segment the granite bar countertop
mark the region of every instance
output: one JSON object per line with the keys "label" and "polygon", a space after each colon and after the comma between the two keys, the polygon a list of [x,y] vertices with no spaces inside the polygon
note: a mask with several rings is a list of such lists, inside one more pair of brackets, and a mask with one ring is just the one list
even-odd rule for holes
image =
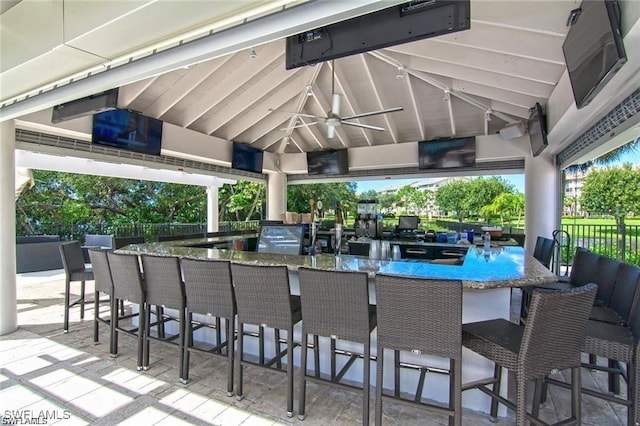
{"label": "granite bar countertop", "polygon": [[[133,254],[146,254],[201,259],[229,260],[241,263],[287,266],[291,272],[296,272],[299,267],[308,267],[329,270],[335,270],[367,272],[372,279],[378,273],[407,277],[462,280],[464,288],[480,289],[529,286],[549,284],[557,281],[557,277],[531,256],[525,254],[524,249],[520,247],[493,247],[487,254],[482,247],[469,246],[462,265],[435,264],[427,260],[405,259],[399,261],[383,260],[371,260],[361,256],[322,254],[317,256],[268,254],[224,249],[193,247],[193,245],[213,244],[237,239],[241,240],[245,237],[237,237],[222,237],[130,245],[115,251],[120,253]],[[459,248],[464,246],[451,244],[447,246]],[[432,244],[443,247],[448,244]]]}

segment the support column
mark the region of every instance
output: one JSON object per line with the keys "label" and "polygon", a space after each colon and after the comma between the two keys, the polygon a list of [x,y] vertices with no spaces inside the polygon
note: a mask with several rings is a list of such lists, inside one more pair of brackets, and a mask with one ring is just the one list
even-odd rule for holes
{"label": "support column", "polygon": [[282,219],[287,207],[287,177],[285,173],[277,172],[279,173],[269,173],[267,181],[267,191],[266,195],[267,205],[267,219],[272,220],[280,220]]}
{"label": "support column", "polygon": [[560,193],[559,174],[553,158],[545,156],[527,157],[525,161],[525,195],[526,201],[525,216],[526,252],[532,254],[538,236],[552,238],[552,232],[560,226]]}
{"label": "support column", "polygon": [[219,211],[218,200],[219,202],[218,191],[219,187],[215,186],[208,186],[207,189],[207,232],[217,232],[219,229],[219,223],[218,219],[219,215]]}
{"label": "support column", "polygon": [[16,240],[15,229],[16,225],[15,216],[15,127],[13,119],[0,123],[0,335],[9,334],[17,329],[17,304],[16,281]]}

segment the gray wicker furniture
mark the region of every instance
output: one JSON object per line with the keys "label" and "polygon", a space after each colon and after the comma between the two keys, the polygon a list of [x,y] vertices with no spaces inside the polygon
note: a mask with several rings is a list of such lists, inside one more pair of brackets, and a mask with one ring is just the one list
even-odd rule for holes
{"label": "gray wicker furniture", "polygon": [[[90,249],[89,255],[94,275],[94,287],[95,292],[94,297],[94,343],[98,343],[99,339],[99,323],[101,322],[110,326],[111,320],[100,316],[99,308],[100,300],[100,292],[109,296],[110,312],[118,307],[114,306],[115,300],[113,297],[113,283],[106,250]],[[110,332],[110,353],[113,353],[113,336]]]}
{"label": "gray wicker furniture", "polygon": [[[111,316],[112,350],[111,355],[115,357],[118,353],[118,337],[120,333],[137,338],[138,343],[137,352],[137,369],[142,371],[144,364],[143,356],[144,348],[144,335],[146,315],[146,307],[145,289],[140,269],[138,256],[134,255],[118,254],[111,252],[107,252],[107,256],[109,263],[113,284],[113,293],[114,303],[112,303],[112,307],[120,301],[126,300],[138,304],[139,310],[138,314],[134,314],[121,317],[117,309],[111,309]],[[126,320],[137,315],[140,323],[137,327],[126,327],[120,324],[120,320]]]}
{"label": "gray wicker furniture", "polygon": [[[293,326],[303,318],[300,307],[300,298],[291,295],[287,266],[262,266],[231,263],[231,268],[237,306],[237,327],[238,339],[236,359],[236,396],[239,401],[243,398],[243,364],[249,364],[264,367],[281,366],[282,358],[286,356],[287,392],[287,413],[289,417],[293,416],[293,383],[294,377],[293,354],[294,347],[293,332]],[[251,324],[259,326],[260,352],[258,362],[253,362],[243,359],[244,324]],[[274,328],[276,343],[276,353],[272,359],[266,361],[264,351],[264,327]],[[285,330],[287,334],[285,351],[280,351],[279,330]],[[279,368],[273,371],[280,371]]]}
{"label": "gray wicker furniture", "polygon": [[[190,351],[196,351],[217,354],[227,357],[227,396],[233,396],[233,373],[236,308],[235,296],[231,276],[230,263],[225,261],[181,259],[181,264],[183,273],[186,297],[186,314],[183,377],[185,381],[189,380]],[[194,345],[193,331],[201,327],[210,325],[199,322],[194,322],[193,313],[205,315],[209,318],[215,319],[216,339],[215,346],[207,349]],[[226,326],[225,336],[223,341],[220,318],[224,320]]]}
{"label": "gray wicker furniture", "polygon": [[[143,255],[141,257],[144,276],[145,292],[147,305],[144,338],[144,362],[143,366],[145,370],[149,368],[150,348],[150,340],[171,344],[178,347],[180,360],[179,365],[179,377],[182,382],[186,382],[183,371],[184,365],[184,335],[186,300],[184,285],[182,279],[179,258],[175,257]],[[164,325],[168,322],[177,322],[178,332],[174,334],[166,335]],[[156,324],[151,324],[151,306],[156,306]],[[155,336],[151,334],[151,325],[158,325],[158,332]],[[172,315],[169,310],[175,310],[178,314]]]}
{"label": "gray wicker furniture", "polygon": [[400,397],[399,379],[400,373],[400,351],[437,356],[449,359],[450,391],[448,407],[422,402],[422,391],[428,367],[419,366],[421,374],[413,402],[402,398],[400,401],[412,402],[429,409],[449,415],[449,425],[461,425],[462,335],[462,281],[444,280],[412,279],[381,275],[376,275],[376,297],[378,321],[377,340],[377,363],[375,413],[376,424],[382,424],[382,412],[383,392],[383,378],[385,349],[394,350],[395,384],[395,399]]}
{"label": "gray wicker furniture", "polygon": [[[65,273],[65,292],[64,296],[65,300],[63,329],[64,333],[68,333],[69,323],[69,313],[70,307],[80,304],[80,319],[84,319],[85,297],[85,282],[93,280],[94,276],[91,267],[85,267],[83,255],[79,241],[60,243],[59,249]],[[72,302],[70,300],[71,282],[76,281],[81,282],[80,291],[80,297],[76,300]]]}
{"label": "gray wicker furniture", "polygon": [[[471,323],[463,325],[463,346],[495,362],[494,377],[465,386],[462,390],[479,389],[492,397],[491,417],[497,416],[498,402],[516,411],[516,425],[524,425],[526,419],[543,424],[537,417],[541,395],[541,385],[543,378],[553,370],[571,369],[572,408],[571,417],[561,424],[580,424],[581,394],[580,358],[581,350],[584,345],[588,318],[595,297],[597,286],[591,283],[578,288],[561,291],[534,290],[531,299],[531,305],[526,325],[522,326],[500,319]],[[516,404],[498,395],[503,366],[515,373],[516,385]],[[534,395],[532,413],[528,414],[525,406],[527,381],[536,379],[536,391]]]}
{"label": "gray wicker furniture", "polygon": [[548,269],[550,269],[551,261],[553,256],[554,246],[554,240],[542,236],[538,236],[536,242],[534,249],[533,256],[535,258]]}
{"label": "gray wicker furniture", "polygon": [[[375,306],[369,304],[368,277],[366,273],[354,272],[324,271],[300,267],[298,271],[303,316],[302,327],[300,387],[298,418],[302,420],[305,416],[306,388],[307,379],[316,380],[334,385],[339,384],[343,376],[358,358],[363,357],[363,373],[362,386],[363,398],[362,423],[366,425],[369,421],[370,379],[370,333],[376,326]],[[350,357],[341,371],[336,374],[336,354],[342,351],[336,351],[336,339],[360,343],[364,346],[362,353],[343,353]],[[330,338],[331,373],[327,379],[320,379],[321,375],[319,361],[319,336]],[[315,363],[315,376],[307,376],[307,348],[309,334],[313,334],[314,340],[313,348]]]}

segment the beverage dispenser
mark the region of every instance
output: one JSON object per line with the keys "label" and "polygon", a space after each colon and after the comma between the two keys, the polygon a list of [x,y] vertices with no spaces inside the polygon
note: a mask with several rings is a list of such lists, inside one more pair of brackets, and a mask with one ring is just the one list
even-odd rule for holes
{"label": "beverage dispenser", "polygon": [[356,237],[366,237],[374,239],[378,239],[382,237],[383,225],[381,216],[379,216],[379,204],[378,200],[359,200],[357,206],[357,216],[355,222],[355,233]]}

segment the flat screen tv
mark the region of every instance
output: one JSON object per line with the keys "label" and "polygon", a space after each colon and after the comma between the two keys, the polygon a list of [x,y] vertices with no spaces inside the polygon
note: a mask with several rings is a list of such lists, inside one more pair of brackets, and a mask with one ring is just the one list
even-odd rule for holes
{"label": "flat screen tv", "polygon": [[118,109],[114,109],[93,115],[92,143],[109,146],[115,148],[153,155],[160,155],[163,125],[163,121],[149,117],[133,111]]}
{"label": "flat screen tv", "polygon": [[301,255],[303,251],[304,231],[304,224],[279,224],[277,225],[264,225],[260,227],[258,242],[256,249],[258,253],[284,254],[287,255]]}
{"label": "flat screen tv", "polygon": [[476,150],[475,136],[469,137],[440,139],[428,141],[420,141],[418,146],[419,166],[420,169],[437,169],[452,168],[471,167],[475,166]]}
{"label": "flat screen tv", "polygon": [[232,163],[232,168],[245,171],[257,173],[262,173],[263,161],[263,151],[259,149],[243,143],[233,142]]}
{"label": "flat screen tv", "polygon": [[538,156],[548,145],[546,127],[546,120],[540,104],[536,103],[528,120],[528,132],[530,140],[531,150],[534,157]]}
{"label": "flat screen tv", "polygon": [[419,216],[400,216],[398,221],[397,230],[401,230],[412,231],[418,229],[419,220]]}
{"label": "flat screen tv", "polygon": [[578,109],[588,105],[591,101],[627,60],[620,28],[620,10],[617,1],[611,0],[586,0],[581,3],[580,8],[572,11],[567,22],[571,26],[563,44],[563,51],[576,105]]}
{"label": "flat screen tv", "polygon": [[347,149],[343,149],[339,150],[328,150],[312,152],[307,152],[307,166],[309,175],[337,175],[346,174],[349,172],[348,163],[348,153]]}

